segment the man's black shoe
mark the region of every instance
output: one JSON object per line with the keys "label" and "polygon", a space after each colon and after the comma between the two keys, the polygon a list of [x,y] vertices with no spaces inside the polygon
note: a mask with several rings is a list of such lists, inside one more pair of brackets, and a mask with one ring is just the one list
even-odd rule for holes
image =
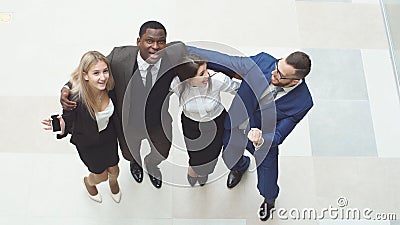
{"label": "man's black shoe", "polygon": [[228,188],[232,188],[236,186],[240,181],[244,173],[245,172],[241,172],[236,170],[231,170],[228,176],[227,182],[227,186]]}
{"label": "man's black shoe", "polygon": [[143,171],[142,167],[135,162],[131,161],[130,164],[130,170],[133,177],[138,183],[141,183],[143,179]]}
{"label": "man's black shoe", "polygon": [[260,219],[260,220],[265,221],[269,219],[270,218],[271,210],[271,209],[275,208],[275,202],[271,203],[273,204],[268,204],[264,199],[264,201],[261,205],[259,209],[258,215]]}

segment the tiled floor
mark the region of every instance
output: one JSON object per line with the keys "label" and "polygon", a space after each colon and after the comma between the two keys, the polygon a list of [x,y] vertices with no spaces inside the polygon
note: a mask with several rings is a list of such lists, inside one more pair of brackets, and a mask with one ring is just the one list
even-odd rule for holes
{"label": "tiled floor", "polygon": [[[158,1],[80,1],[76,0],[59,2],[47,0],[21,1],[1,0],[0,12],[12,13],[12,22],[0,23],[0,53],[2,87],[0,91],[0,167],[2,174],[0,189],[0,224],[21,225],[73,224],[78,225],[104,224],[195,225],[294,224],[317,225],[400,225],[400,220],[400,145],[398,141],[400,130],[400,104],[379,0],[257,0],[251,1],[205,0],[197,3],[180,0]],[[103,196],[103,204],[97,204],[87,197],[81,178],[87,173],[74,148],[67,140],[58,141],[49,133],[41,130],[40,119],[60,110],[58,99],[59,89],[68,78],[84,51],[95,49],[107,54],[115,46],[135,44],[139,26],[148,19],[157,19],[167,26],[169,41],[180,40],[191,43],[203,41],[227,45],[233,53],[249,55],[264,51],[279,58],[298,48],[310,54],[313,61],[312,71],[307,80],[316,105],[280,148],[279,182],[281,190],[273,220],[261,223],[257,217],[257,211],[262,199],[257,192],[254,162],[239,185],[230,191],[225,186],[227,170],[221,160],[206,186],[190,188],[185,180],[187,154],[179,148],[183,143],[177,112],[176,98],[172,98],[171,111],[174,115],[174,147],[170,156],[162,166],[165,182],[160,190],[154,189],[146,175],[142,184],[136,184],[130,175],[128,163],[121,158],[120,182],[122,193],[122,202],[116,205],[110,197],[107,184],[100,184],[99,189]],[[326,208],[371,210],[371,220],[341,220],[327,214],[321,219],[291,219],[297,211],[311,208],[320,213]],[[377,213],[395,213],[398,220],[376,220]],[[347,206],[338,206],[347,200]],[[144,144],[144,152],[148,150],[148,145]],[[229,96],[223,99],[229,104]]]}

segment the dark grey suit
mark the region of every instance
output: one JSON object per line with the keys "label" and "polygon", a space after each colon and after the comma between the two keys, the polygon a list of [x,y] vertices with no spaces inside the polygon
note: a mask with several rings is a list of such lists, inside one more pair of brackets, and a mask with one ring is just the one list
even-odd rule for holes
{"label": "dark grey suit", "polygon": [[161,65],[157,76],[157,80],[148,96],[144,88],[138,68],[137,59],[137,55],[139,51],[138,47],[132,46],[117,47],[107,56],[115,82],[115,95],[116,111],[120,120],[117,129],[118,138],[123,157],[130,161],[136,160],[141,166],[140,153],[140,143],[144,138],[148,138],[151,148],[151,152],[146,158],[146,162],[155,166],[168,157],[169,152],[171,145],[172,134],[171,117],[168,111],[170,91],[169,90],[170,84],[176,73],[174,68],[186,52],[186,48],[183,43],[171,43],[163,50],[164,54],[161,60]]}

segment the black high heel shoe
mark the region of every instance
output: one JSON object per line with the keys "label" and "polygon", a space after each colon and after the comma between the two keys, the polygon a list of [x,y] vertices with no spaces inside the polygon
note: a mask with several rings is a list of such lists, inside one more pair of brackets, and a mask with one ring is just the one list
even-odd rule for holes
{"label": "black high heel shoe", "polygon": [[187,175],[187,179],[190,185],[193,187],[196,183],[198,179],[197,177],[191,177],[188,173]]}
{"label": "black high heel shoe", "polygon": [[197,176],[198,183],[199,181],[200,186],[204,186],[206,183],[208,179],[208,173],[206,176],[198,177]]}

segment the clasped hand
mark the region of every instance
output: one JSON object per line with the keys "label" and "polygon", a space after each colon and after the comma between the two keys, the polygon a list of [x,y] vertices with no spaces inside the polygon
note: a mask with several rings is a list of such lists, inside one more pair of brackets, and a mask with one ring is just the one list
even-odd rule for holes
{"label": "clasped hand", "polygon": [[253,142],[254,145],[258,146],[263,143],[262,131],[260,129],[256,128],[251,128],[248,134],[248,136],[247,136],[250,141]]}

